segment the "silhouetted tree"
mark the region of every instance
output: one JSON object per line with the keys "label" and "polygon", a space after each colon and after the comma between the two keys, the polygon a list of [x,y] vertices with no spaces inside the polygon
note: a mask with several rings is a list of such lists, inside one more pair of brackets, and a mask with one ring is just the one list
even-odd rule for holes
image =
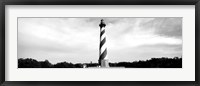
{"label": "silhouetted tree", "polygon": [[72,63],[62,62],[60,63],[58,63],[53,66],[56,68],[74,68],[75,67]]}
{"label": "silhouetted tree", "polygon": [[41,66],[41,64],[37,61],[33,59],[29,58],[24,59],[20,58],[19,60],[18,58],[18,68],[40,68]]}
{"label": "silhouetted tree", "polygon": [[79,63],[77,64],[75,64],[74,67],[77,68],[83,68],[83,64]]}
{"label": "silhouetted tree", "polygon": [[[161,57],[163,58],[152,58],[148,60],[144,61],[138,60],[140,61],[126,62],[110,63],[108,64],[112,67],[118,67],[135,68],[182,68],[182,58],[175,57],[173,58]],[[53,65],[47,60],[43,61],[39,61],[39,62],[36,60],[30,58],[26,58],[26,59],[21,58],[19,59],[18,60],[18,68],[83,68],[83,65],[86,65],[86,67],[96,67],[100,65],[97,63],[91,63],[93,62],[87,63],[82,64],[80,63],[74,64],[66,62],[61,62]]]}
{"label": "silhouetted tree", "polygon": [[50,68],[54,66],[47,60],[43,61],[40,62],[42,68]]}
{"label": "silhouetted tree", "polygon": [[150,60],[142,61],[127,62],[111,63],[110,64],[111,67],[119,67],[134,68],[182,68],[182,58],[175,57],[173,58],[161,57],[163,58],[151,58]]}

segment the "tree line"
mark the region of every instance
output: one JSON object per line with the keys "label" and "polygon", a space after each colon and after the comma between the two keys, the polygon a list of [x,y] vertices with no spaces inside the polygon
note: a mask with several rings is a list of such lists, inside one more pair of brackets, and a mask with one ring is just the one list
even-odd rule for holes
{"label": "tree line", "polygon": [[[140,61],[127,62],[123,62],[109,63],[109,66],[112,67],[117,67],[134,68],[182,68],[182,58],[175,57],[173,58],[161,57],[163,58],[152,58],[148,60],[143,61],[139,60]],[[50,63],[48,60],[42,61],[38,61],[34,59],[30,58],[19,58],[18,61],[18,68],[76,68],[93,67],[97,67],[100,65],[97,63],[78,63],[74,64],[70,62],[61,62],[54,64]]]}

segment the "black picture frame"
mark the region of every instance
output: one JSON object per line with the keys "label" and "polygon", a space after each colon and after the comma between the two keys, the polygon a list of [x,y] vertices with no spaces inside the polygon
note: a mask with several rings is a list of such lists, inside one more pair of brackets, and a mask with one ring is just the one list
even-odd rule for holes
{"label": "black picture frame", "polygon": [[[200,0],[1,0],[0,10],[0,41],[1,39],[0,46],[0,56],[1,54],[0,61],[0,84],[3,86],[95,86],[93,85],[100,86],[199,86],[199,69],[200,56],[199,52],[200,46],[199,47],[200,29]],[[5,16],[6,18],[5,11],[5,5],[195,5],[195,81],[5,81]]]}

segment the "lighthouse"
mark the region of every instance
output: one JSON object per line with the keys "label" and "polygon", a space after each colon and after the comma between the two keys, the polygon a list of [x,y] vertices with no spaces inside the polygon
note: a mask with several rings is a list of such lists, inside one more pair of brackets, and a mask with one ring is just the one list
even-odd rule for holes
{"label": "lighthouse", "polygon": [[101,19],[101,21],[99,25],[100,29],[100,39],[99,54],[99,61],[98,61],[100,66],[103,67],[109,67],[109,63],[107,55],[107,51],[106,40],[106,32],[105,34],[106,30],[105,29],[106,25],[103,19]]}

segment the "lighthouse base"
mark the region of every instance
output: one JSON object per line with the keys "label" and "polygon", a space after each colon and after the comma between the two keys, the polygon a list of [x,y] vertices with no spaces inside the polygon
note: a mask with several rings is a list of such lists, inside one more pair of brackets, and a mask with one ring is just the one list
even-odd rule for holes
{"label": "lighthouse base", "polygon": [[109,61],[105,59],[103,60],[101,60],[101,67],[109,67]]}

